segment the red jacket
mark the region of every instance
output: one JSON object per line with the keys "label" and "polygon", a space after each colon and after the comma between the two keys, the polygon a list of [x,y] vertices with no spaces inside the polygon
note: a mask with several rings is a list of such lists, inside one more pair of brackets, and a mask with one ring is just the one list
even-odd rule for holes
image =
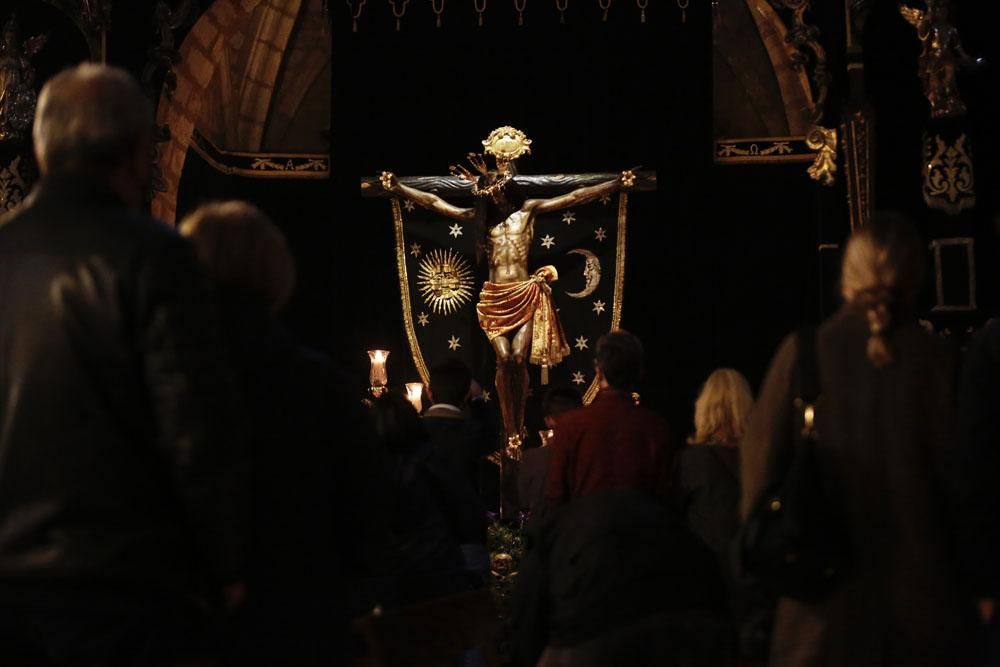
{"label": "red jacket", "polygon": [[670,460],[668,425],[663,418],[648,410],[636,406],[628,393],[612,389],[603,389],[590,405],[560,416],[551,447],[546,497],[550,511],[573,499],[603,491],[624,489],[641,490],[657,495],[664,495]]}

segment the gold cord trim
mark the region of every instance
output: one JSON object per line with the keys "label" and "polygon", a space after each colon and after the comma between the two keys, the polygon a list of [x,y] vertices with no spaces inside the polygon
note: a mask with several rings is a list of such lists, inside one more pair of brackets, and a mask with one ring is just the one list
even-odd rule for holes
{"label": "gold cord trim", "polygon": [[427,386],[430,382],[429,373],[416,337],[412,314],[412,310],[406,263],[406,248],[403,225],[402,213],[398,197],[393,197],[391,202],[394,224],[396,248],[397,272],[399,277],[401,294],[403,305],[405,330],[412,357],[422,381]]}
{"label": "gold cord trim", "polygon": [[[618,231],[616,253],[616,267],[612,314],[611,330],[619,329],[622,315],[626,248],[627,248],[626,231],[628,194],[622,191],[619,195],[618,218]],[[599,386],[595,377],[583,398],[583,404],[589,404],[595,398],[599,390]]]}

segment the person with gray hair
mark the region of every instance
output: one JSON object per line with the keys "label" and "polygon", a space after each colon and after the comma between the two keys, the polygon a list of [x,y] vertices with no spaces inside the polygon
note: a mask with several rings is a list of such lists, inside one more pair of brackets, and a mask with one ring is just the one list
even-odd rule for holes
{"label": "person with gray hair", "polygon": [[57,177],[95,175],[105,181],[128,207],[137,208],[141,206],[152,175],[153,113],[151,104],[128,73],[120,69],[87,63],[58,74],[44,87],[38,101],[32,134],[40,173]]}
{"label": "person with gray hair", "polygon": [[170,228],[139,212],[151,177],[152,108],[132,78],[123,70],[87,63],[55,75],[41,91],[33,132],[42,179],[28,200],[0,223],[0,661],[4,664],[69,663],[83,665],[131,664],[158,665],[188,664],[208,643],[192,594],[234,605],[240,600],[247,500],[243,450],[215,311],[193,248]]}

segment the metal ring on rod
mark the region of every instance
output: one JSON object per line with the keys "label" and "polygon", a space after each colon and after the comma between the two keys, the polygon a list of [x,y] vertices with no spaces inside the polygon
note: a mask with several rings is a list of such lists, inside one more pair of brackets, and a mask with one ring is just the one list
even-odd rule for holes
{"label": "metal ring on rod", "polygon": [[526,7],[527,0],[514,0],[514,7],[518,14],[518,25],[523,27],[523,13]]}
{"label": "metal ring on rod", "polygon": [[677,4],[678,8],[681,12],[682,23],[686,23],[686,11],[690,4],[690,0],[677,0]]}
{"label": "metal ring on rod", "polygon": [[606,22],[607,20],[609,10],[613,0],[598,0],[598,5],[603,11],[602,21]]}
{"label": "metal ring on rod", "polygon": [[396,4],[397,0],[388,0],[392,10],[392,13],[396,20],[396,31],[399,32],[401,27],[401,19],[405,14],[407,6],[410,0],[402,0],[401,10],[397,10]]}
{"label": "metal ring on rod", "polygon": [[368,0],[356,0],[357,4],[356,10],[351,0],[346,0],[350,12],[352,16],[352,32],[358,32],[358,20],[367,1]]}
{"label": "metal ring on rod", "polygon": [[565,12],[568,7],[568,0],[555,0],[556,7],[560,14],[560,23],[565,25]]}
{"label": "metal ring on rod", "polygon": [[[442,24],[442,20],[441,18],[444,10],[445,4],[445,0],[431,0],[432,10],[436,16],[436,27],[440,28]],[[440,1],[440,9],[438,6],[438,1]]]}

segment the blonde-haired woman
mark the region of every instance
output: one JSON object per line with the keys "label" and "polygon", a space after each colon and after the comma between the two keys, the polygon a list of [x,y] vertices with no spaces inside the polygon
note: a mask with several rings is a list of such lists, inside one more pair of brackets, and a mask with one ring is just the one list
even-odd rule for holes
{"label": "blonde-haired woman", "polygon": [[725,578],[734,632],[731,652],[741,658],[740,664],[757,664],[749,660],[761,658],[766,649],[766,628],[760,640],[755,618],[768,618],[766,605],[759,602],[755,591],[730,577],[730,557],[731,545],[739,527],[739,444],[743,437],[753,404],[753,395],[749,384],[742,374],[732,368],[721,368],[712,372],[706,380],[695,403],[694,418],[695,433],[688,439],[688,446],[680,451],[675,464],[672,491],[675,506],[688,527],[711,549]]}
{"label": "blonde-haired woman", "polygon": [[[973,607],[960,593],[953,550],[955,480],[944,476],[956,463],[949,428],[952,373],[948,355],[916,321],[914,309],[923,274],[924,247],[909,222],[897,216],[882,214],[850,238],[844,256],[842,274],[843,307],[816,331],[815,348],[821,391],[815,413],[819,470],[831,507],[845,522],[852,566],[838,590],[828,600],[809,604],[788,598],[779,599],[769,661],[772,666],[918,666],[968,665],[968,634]],[[794,334],[782,343],[765,379],[741,449],[742,509],[745,516],[760,500],[764,489],[793,444],[799,340]]]}
{"label": "blonde-haired woman", "polygon": [[708,377],[695,404],[695,435],[688,441],[694,444],[736,446],[743,435],[753,402],[752,392],[746,378],[736,370],[729,368],[722,368],[715,371]]}
{"label": "blonde-haired woman", "polygon": [[730,367],[713,371],[704,384],[695,404],[695,434],[688,440],[689,446],[681,451],[676,464],[673,491],[676,504],[690,527],[716,554],[722,565],[726,562],[729,546],[738,527],[739,487],[739,457],[737,446],[742,438],[753,402],[753,396],[749,384],[743,375]]}

